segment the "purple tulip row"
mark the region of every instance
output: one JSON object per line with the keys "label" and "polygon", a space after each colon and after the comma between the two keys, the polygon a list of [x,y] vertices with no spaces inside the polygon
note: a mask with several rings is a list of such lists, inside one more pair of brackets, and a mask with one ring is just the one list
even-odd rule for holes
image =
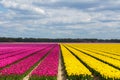
{"label": "purple tulip row", "polygon": [[57,45],[45,59],[40,63],[36,69],[32,72],[32,76],[56,76],[58,72],[58,68],[59,54],[59,45]]}
{"label": "purple tulip row", "polygon": [[17,61],[21,59],[34,53],[35,52],[40,50],[44,48],[45,47],[42,47],[38,48],[31,48],[31,50],[25,51],[21,53],[18,54],[20,55],[16,55],[11,57],[5,58],[0,60],[0,68],[8,65]]}
{"label": "purple tulip row", "polygon": [[[11,75],[11,74],[15,75],[19,75],[23,74],[33,66],[34,66],[34,64],[40,60],[53,46],[49,47],[48,47],[45,49],[36,53],[33,55],[27,58],[26,58],[23,60],[15,64],[11,65],[11,66],[0,71],[2,75]],[[32,50],[32,52],[27,52],[30,53],[35,52],[35,50]],[[24,55],[27,54],[26,52]],[[38,49],[38,48],[37,47],[37,49]],[[41,47],[41,49],[42,49],[42,48]]]}

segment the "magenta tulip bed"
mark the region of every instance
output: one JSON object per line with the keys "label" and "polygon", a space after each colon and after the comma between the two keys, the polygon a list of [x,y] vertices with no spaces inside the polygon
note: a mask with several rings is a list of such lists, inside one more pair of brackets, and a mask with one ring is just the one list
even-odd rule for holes
{"label": "magenta tulip bed", "polygon": [[59,50],[59,45],[57,44],[50,44],[44,43],[40,44],[23,43],[19,43],[11,44],[7,43],[9,44],[0,44],[0,80],[22,80],[23,78],[31,73],[30,80],[47,80],[56,80],[56,79],[58,72]]}
{"label": "magenta tulip bed", "polygon": [[31,80],[37,80],[41,79],[41,80],[45,78],[48,78],[47,80],[49,80],[49,78],[52,78],[54,79],[55,77],[55,80],[58,72],[58,68],[59,54],[59,46],[56,46],[51,52],[44,60],[44,62],[43,60],[39,66],[38,64],[38,66],[32,73]]}

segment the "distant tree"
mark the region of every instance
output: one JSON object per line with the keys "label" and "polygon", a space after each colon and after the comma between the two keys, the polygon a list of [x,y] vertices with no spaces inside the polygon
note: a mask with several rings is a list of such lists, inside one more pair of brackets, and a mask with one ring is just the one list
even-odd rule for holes
{"label": "distant tree", "polygon": [[81,39],[77,38],[77,39],[66,38],[60,39],[61,38],[56,39],[44,38],[10,38],[4,37],[0,37],[0,42],[85,42],[90,43],[103,42],[107,42],[105,43],[110,42],[120,43],[120,39]]}

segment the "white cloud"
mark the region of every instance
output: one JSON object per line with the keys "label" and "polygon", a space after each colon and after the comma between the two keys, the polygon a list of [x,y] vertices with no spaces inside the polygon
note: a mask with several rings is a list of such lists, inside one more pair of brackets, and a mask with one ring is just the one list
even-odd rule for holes
{"label": "white cloud", "polygon": [[91,17],[87,12],[81,11],[79,9],[79,11],[75,9],[63,8],[59,9],[48,9],[46,10],[48,15],[47,16],[46,18],[40,20],[39,22],[45,24],[50,24],[48,23],[52,24],[50,23],[54,24],[59,23],[59,24],[63,24],[64,22],[64,24],[69,23],[71,24],[72,23],[87,22],[90,22],[91,21]]}
{"label": "white cloud", "polygon": [[[3,7],[8,9],[6,12],[2,11],[0,11],[0,26],[5,28],[12,29],[12,30],[17,32],[20,33],[28,34],[27,31],[31,32],[32,36],[45,36],[49,37],[51,35],[54,37],[84,37],[88,36],[87,37],[94,35],[96,37],[103,37],[99,34],[110,33],[112,36],[112,32],[119,33],[120,29],[119,24],[120,26],[120,10],[112,10],[108,8],[118,8],[119,1],[117,0],[117,2],[112,0],[106,1],[104,3],[100,0],[75,0],[71,1],[59,0],[18,0],[2,0],[0,3],[1,5],[2,3]],[[91,2],[98,2],[97,5],[95,4],[91,7],[87,9],[81,8],[83,7],[78,8],[76,8],[80,6],[77,5],[76,7],[74,4],[74,2],[82,3],[87,4]],[[60,6],[59,8],[53,7],[49,7],[46,5],[62,2],[63,3],[71,2],[70,5],[75,6],[75,7],[73,8],[69,6],[69,4],[68,4],[63,7]],[[35,3],[43,3],[44,6],[33,4]],[[40,34],[41,34],[43,35],[38,35]],[[81,35],[81,36],[78,35],[82,34]],[[105,37],[105,35],[102,36]],[[103,3],[98,3],[101,2]],[[113,6],[112,4],[113,1]],[[3,31],[6,29],[2,30]],[[37,35],[38,32],[39,34]],[[73,1],[73,5],[72,4]]]}
{"label": "white cloud", "polygon": [[1,25],[7,22],[1,21],[0,21],[0,25]]}
{"label": "white cloud", "polygon": [[44,10],[40,8],[29,4],[19,3],[18,3],[14,1],[8,0],[10,1],[4,0],[2,0],[0,3],[6,7],[9,8],[19,9],[23,10],[27,10],[34,11],[41,14],[45,14],[45,11]]}

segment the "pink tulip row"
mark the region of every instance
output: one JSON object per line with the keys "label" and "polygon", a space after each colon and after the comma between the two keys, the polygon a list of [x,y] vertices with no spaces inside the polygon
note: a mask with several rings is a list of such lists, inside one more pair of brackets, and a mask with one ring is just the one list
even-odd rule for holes
{"label": "pink tulip row", "polygon": [[[47,47],[47,48],[43,50],[38,52],[31,56],[27,58],[26,58],[23,60],[15,64],[11,65],[11,66],[0,71],[2,75],[9,75],[13,74],[18,75],[23,74],[28,70],[37,62],[48,52],[49,52],[50,48],[51,50],[53,46],[49,47]],[[33,52],[35,51],[34,49]],[[29,53],[30,53],[30,52],[29,51]]]}
{"label": "pink tulip row", "polygon": [[14,52],[18,50],[24,49],[24,48],[12,47],[9,48],[5,47],[4,48],[0,48],[0,55],[8,54],[9,53]]}
{"label": "pink tulip row", "polygon": [[19,49],[18,51],[18,49],[15,51],[8,53],[6,50],[6,54],[0,55],[0,60],[6,58],[17,55],[22,54],[22,52],[28,51],[32,49],[28,48],[26,49],[22,48],[24,49]]}
{"label": "pink tulip row", "polygon": [[32,48],[31,46],[31,50],[25,51],[23,52],[18,55],[13,56],[11,57],[5,58],[0,60],[0,68],[8,65],[17,61],[21,59],[34,53],[35,52],[40,50],[44,48],[45,47],[37,48]]}
{"label": "pink tulip row", "polygon": [[58,68],[59,54],[59,45],[58,45],[53,49],[55,50],[52,50],[50,54],[42,61],[36,69],[32,72],[32,76],[56,76],[58,72]]}
{"label": "pink tulip row", "polygon": [[44,44],[38,43],[22,43],[18,44],[20,43],[15,43],[11,44],[10,42],[10,44],[4,43],[5,44],[0,44],[0,48],[3,47],[1,48],[6,47],[10,47],[8,48],[13,47],[22,47],[20,46],[25,47],[29,47],[27,46],[32,47],[34,47],[47,46],[52,44],[42,43]]}
{"label": "pink tulip row", "polygon": [[18,51],[25,48],[25,49],[29,47],[33,47],[31,48],[35,47],[48,46],[52,45],[50,44],[34,44],[26,43],[28,44],[24,43],[26,44],[22,43],[24,44],[0,44],[0,55],[11,53],[16,52],[18,49]]}

